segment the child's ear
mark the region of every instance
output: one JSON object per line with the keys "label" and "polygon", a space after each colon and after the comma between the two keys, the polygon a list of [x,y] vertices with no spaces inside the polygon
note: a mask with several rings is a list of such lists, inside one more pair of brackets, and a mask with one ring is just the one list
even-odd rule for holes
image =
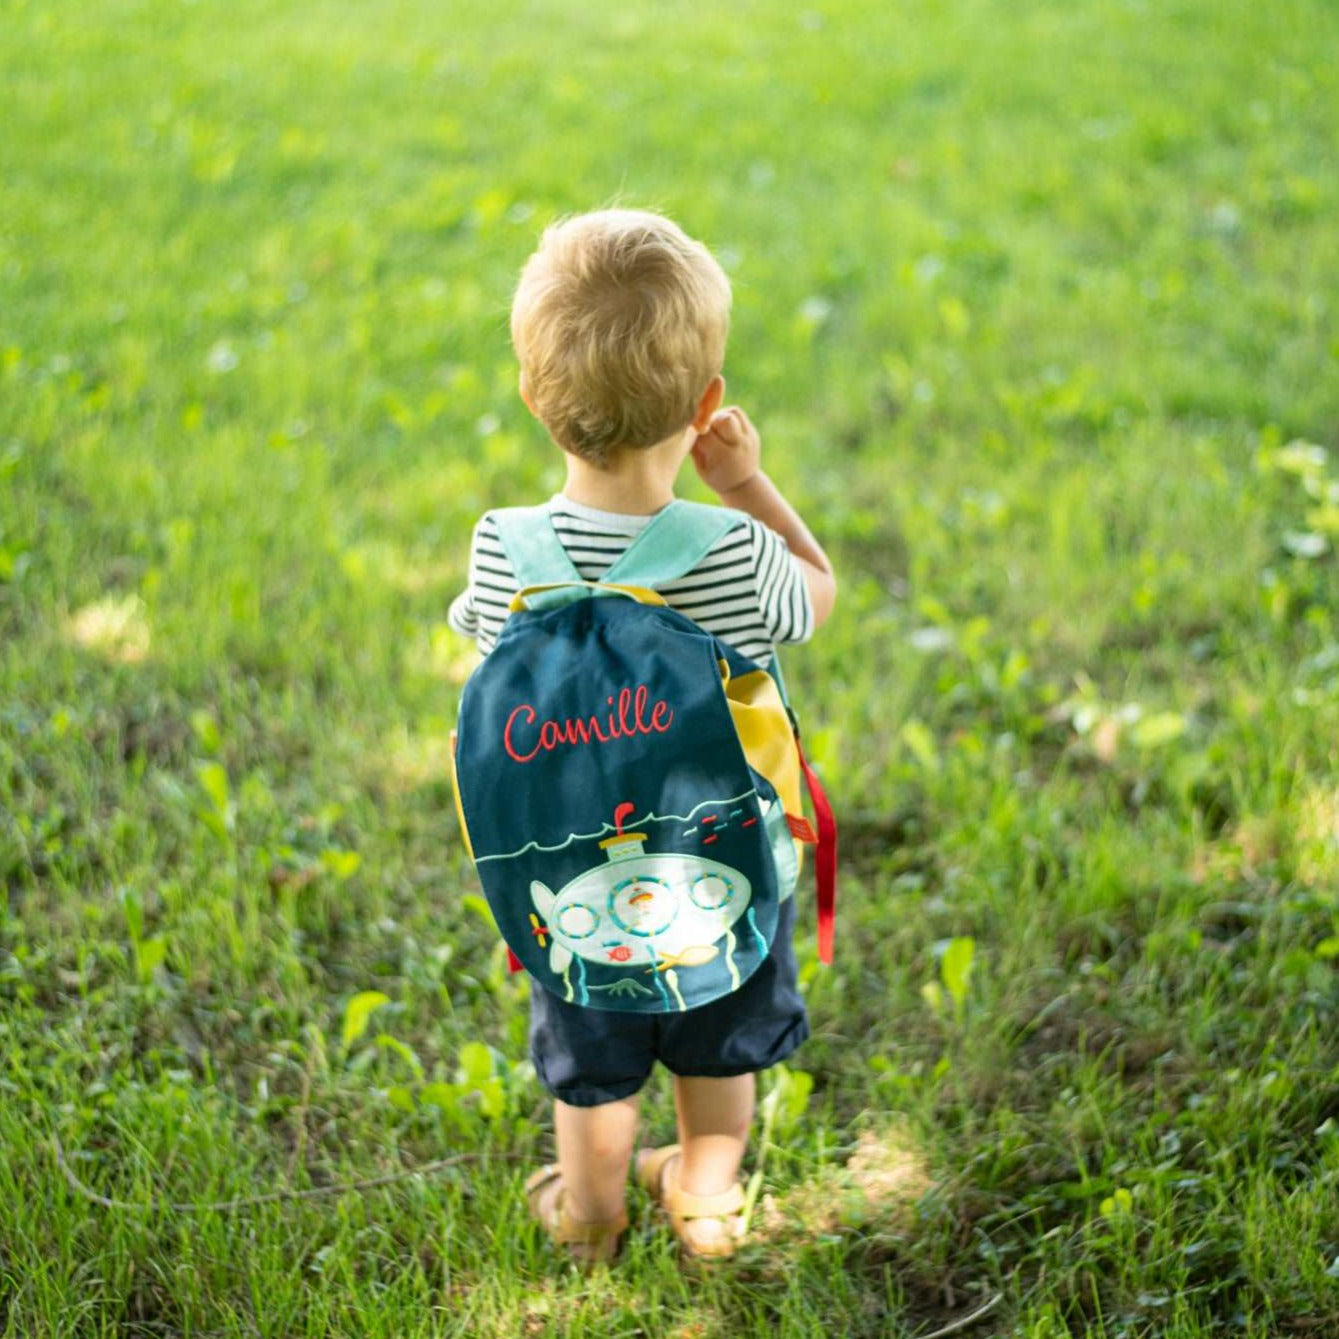
{"label": "child's ear", "polygon": [[537,417],[535,409],[529,393],[525,372],[521,371],[518,382],[518,389],[520,397],[528,410]]}
{"label": "child's ear", "polygon": [[725,379],[719,374],[712,378],[699,401],[692,426],[699,435],[709,430],[712,418],[722,404],[725,390]]}

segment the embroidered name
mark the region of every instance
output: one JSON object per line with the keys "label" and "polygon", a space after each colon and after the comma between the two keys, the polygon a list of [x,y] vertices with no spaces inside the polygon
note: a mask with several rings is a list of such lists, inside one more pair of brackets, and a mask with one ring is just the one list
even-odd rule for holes
{"label": "embroidered name", "polygon": [[667,732],[673,723],[674,712],[665,700],[651,701],[650,691],[644,684],[634,689],[622,688],[617,695],[606,697],[606,712],[578,718],[540,720],[537,711],[529,704],[520,704],[508,715],[503,734],[503,745],[508,755],[518,763],[529,763],[542,752],[551,752],[561,747],[608,743],[616,739]]}

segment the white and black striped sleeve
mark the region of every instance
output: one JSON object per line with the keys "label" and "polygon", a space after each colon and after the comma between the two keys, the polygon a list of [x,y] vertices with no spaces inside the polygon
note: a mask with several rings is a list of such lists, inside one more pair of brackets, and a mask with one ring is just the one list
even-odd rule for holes
{"label": "white and black striped sleeve", "polygon": [[510,603],[520,587],[503,550],[496,525],[491,513],[486,513],[477,523],[473,533],[469,564],[469,586],[452,604],[448,614],[449,625],[458,632],[475,638],[482,653],[490,650],[508,616]]}
{"label": "white and black striped sleeve", "polygon": [[797,643],[809,640],[814,633],[814,610],[803,570],[779,534],[757,521],[750,521],[749,528],[752,545],[758,606],[770,639],[776,644]]}
{"label": "white and black striped sleeve", "polygon": [[689,574],[660,588],[668,603],[748,656],[764,664],[770,661],[776,643],[804,641],[813,633],[813,616],[803,575],[780,536],[752,518],[727,533]]}
{"label": "white and black striped sleeve", "polygon": [[468,588],[453,599],[448,611],[447,622],[451,629],[469,638],[476,638],[478,630],[478,616],[474,606],[472,589]]}

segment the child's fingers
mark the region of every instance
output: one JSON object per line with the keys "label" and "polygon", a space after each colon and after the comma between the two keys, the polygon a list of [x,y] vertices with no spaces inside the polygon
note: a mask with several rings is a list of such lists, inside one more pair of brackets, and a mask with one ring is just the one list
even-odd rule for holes
{"label": "child's fingers", "polygon": [[715,412],[712,418],[708,430],[709,434],[716,437],[725,443],[733,439],[736,429],[728,409]]}
{"label": "child's fingers", "polygon": [[741,440],[745,433],[743,413],[738,407],[732,406],[716,412],[711,419],[710,432],[728,444],[734,444]]}

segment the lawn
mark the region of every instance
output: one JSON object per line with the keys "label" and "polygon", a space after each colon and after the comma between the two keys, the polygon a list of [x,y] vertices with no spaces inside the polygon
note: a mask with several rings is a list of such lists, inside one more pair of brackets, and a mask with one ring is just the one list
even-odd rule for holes
{"label": "lawn", "polygon": [[[0,1224],[0,1336],[655,1336],[1027,1337],[1339,1336],[1339,63],[1339,9],[1327,0],[917,0],[809,5],[301,0],[0,0]],[[623,1260],[585,1277],[566,1268],[524,1214],[520,1183],[552,1150],[547,1104],[526,1057],[524,982],[510,977],[456,829],[444,756],[470,650],[444,622],[481,509],[540,499],[561,484],[561,460],[519,403],[505,320],[514,276],[550,218],[616,200],[666,209],[717,251],[736,285],[728,392],[761,426],[766,462],[834,555],[842,597],[821,637],[785,660],[809,747],[840,813],[843,850],[836,965],[817,965],[808,890],[798,948],[815,1033],[788,1070],[769,1074],[748,1169],[760,1184],[749,1250],[725,1269],[686,1272],[641,1197]],[[673,1129],[663,1076],[643,1106],[648,1142]]]}

